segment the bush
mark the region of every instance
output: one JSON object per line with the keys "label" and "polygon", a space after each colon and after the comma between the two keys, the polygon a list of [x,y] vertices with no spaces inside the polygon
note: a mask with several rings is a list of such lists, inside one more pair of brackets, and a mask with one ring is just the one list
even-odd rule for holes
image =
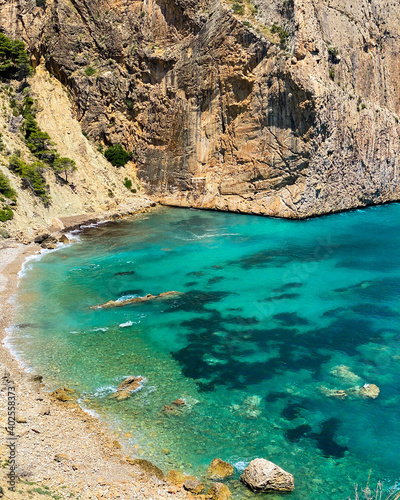
{"label": "bush", "polygon": [[109,162],[113,165],[117,167],[122,167],[131,159],[131,155],[119,144],[108,147],[105,152],[104,155]]}
{"label": "bush", "polygon": [[53,170],[57,173],[63,173],[65,177],[65,181],[68,182],[68,174],[74,172],[72,171],[76,170],[76,166],[75,161],[69,158],[65,157],[60,157],[62,158],[57,158],[54,162],[53,166]]}
{"label": "bush", "polygon": [[31,70],[29,63],[29,59],[23,42],[19,40],[12,41],[4,34],[0,33],[0,77],[7,78],[15,78],[20,79],[25,78],[30,74]]}
{"label": "bush", "polygon": [[0,194],[1,194],[5,197],[13,201],[16,201],[16,195],[17,197],[15,190],[12,188],[10,183],[6,176],[0,172]]}
{"label": "bush", "polygon": [[244,14],[244,9],[242,4],[235,2],[232,7],[235,14],[242,15]]}
{"label": "bush", "polygon": [[58,156],[57,151],[53,148],[54,144],[49,135],[41,130],[35,118],[36,112],[33,99],[28,94],[24,100],[20,112],[25,119],[24,126],[23,126],[25,133],[25,141],[27,146],[34,156],[36,156],[39,160],[48,162],[52,167]]}
{"label": "bush", "polygon": [[328,55],[329,61],[333,63],[333,64],[337,64],[340,60],[339,56],[339,52],[337,48],[329,44],[327,45]]}
{"label": "bush", "polygon": [[36,0],[36,6],[45,8],[46,6],[46,0]]}
{"label": "bush", "polygon": [[85,74],[88,76],[92,76],[96,73],[95,69],[91,66],[88,66],[85,70]]}
{"label": "bush", "polygon": [[13,211],[7,206],[3,206],[2,210],[1,208],[0,211],[0,222],[6,222],[7,220],[11,220],[13,217]]}
{"label": "bush", "polygon": [[22,180],[22,187],[25,189],[29,189],[42,200],[45,205],[50,204],[50,196],[48,192],[48,186],[45,181],[43,174],[45,166],[40,162],[35,162],[30,165],[24,162],[17,154],[13,154],[10,158],[9,165],[10,170],[17,174]]}
{"label": "bush", "polygon": [[132,181],[130,179],[126,178],[124,180],[124,184],[126,188],[130,190],[132,187]]}
{"label": "bush", "polygon": [[271,28],[270,30],[272,34],[276,34],[278,35],[280,39],[280,43],[282,47],[286,47],[287,42],[289,37],[289,33],[285,29],[278,25],[274,23]]}

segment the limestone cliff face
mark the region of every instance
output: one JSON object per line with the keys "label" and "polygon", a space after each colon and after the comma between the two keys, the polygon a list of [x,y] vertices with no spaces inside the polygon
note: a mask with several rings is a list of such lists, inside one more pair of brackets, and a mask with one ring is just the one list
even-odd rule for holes
{"label": "limestone cliff face", "polygon": [[0,0],[1,25],[7,34],[25,40],[36,64],[43,58],[49,71],[71,90],[75,115],[91,138],[102,143],[121,143],[133,152],[139,173],[149,192],[167,204],[237,211],[298,218],[400,199],[399,144],[400,78],[400,5],[390,0],[256,0],[232,0],[234,4],[208,0],[46,0],[46,7],[36,7],[36,0]]}

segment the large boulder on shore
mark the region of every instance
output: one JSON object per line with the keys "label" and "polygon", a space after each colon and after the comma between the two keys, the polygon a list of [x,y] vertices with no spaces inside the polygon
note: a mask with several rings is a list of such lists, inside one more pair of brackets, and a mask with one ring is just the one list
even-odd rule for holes
{"label": "large boulder on shore", "polygon": [[190,478],[185,481],[183,485],[184,489],[194,494],[201,494],[204,490],[204,485],[196,478]]}
{"label": "large boulder on shore", "polygon": [[258,458],[250,462],[241,477],[242,482],[254,492],[291,491],[294,489],[294,480],[293,475],[287,472],[272,462],[262,458]]}
{"label": "large boulder on shore", "polygon": [[225,478],[230,477],[234,474],[234,469],[232,465],[216,457],[211,463],[208,469],[208,476],[212,479],[221,479]]}
{"label": "large boulder on shore", "polygon": [[211,500],[226,500],[231,497],[231,493],[229,489],[226,485],[222,483],[217,482],[212,485],[207,494]]}

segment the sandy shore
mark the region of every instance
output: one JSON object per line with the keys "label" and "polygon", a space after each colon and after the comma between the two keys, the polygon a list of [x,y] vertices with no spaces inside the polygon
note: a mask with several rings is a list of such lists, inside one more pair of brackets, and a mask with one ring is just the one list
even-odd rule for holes
{"label": "sandy shore", "polygon": [[[0,444],[0,485],[4,493],[0,492],[0,498],[34,499],[41,498],[120,499],[142,499],[187,498],[192,496],[182,488],[182,480],[176,481],[177,485],[159,479],[134,463],[109,429],[95,418],[85,413],[75,401],[63,402],[57,400],[48,393],[34,375],[25,371],[3,343],[7,328],[13,323],[13,308],[9,301],[16,293],[18,284],[18,273],[25,259],[41,249],[36,245],[25,246],[12,241],[0,243],[0,337],[2,341],[0,348],[0,373],[1,377],[0,392],[1,429]],[[10,491],[6,480],[9,472],[10,436],[7,427],[8,388],[15,386],[17,424],[15,428],[17,476],[16,492]]]}

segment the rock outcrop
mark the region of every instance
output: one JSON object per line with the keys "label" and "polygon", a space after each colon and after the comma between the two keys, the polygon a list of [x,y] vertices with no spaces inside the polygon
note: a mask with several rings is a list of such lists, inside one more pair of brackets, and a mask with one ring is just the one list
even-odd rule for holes
{"label": "rock outcrop", "polygon": [[374,384],[364,384],[360,389],[359,393],[361,397],[368,399],[375,399],[379,396],[380,392],[380,391],[379,387]]}
{"label": "rock outcrop", "polygon": [[216,457],[211,463],[208,469],[208,476],[212,479],[222,479],[230,477],[234,474],[234,469],[232,465]]}
{"label": "rock outcrop", "polygon": [[256,492],[287,491],[292,491],[294,488],[294,480],[293,475],[285,471],[274,463],[264,459],[255,459],[247,466],[241,477],[242,482],[252,490]]}
{"label": "rock outcrop", "polygon": [[34,66],[43,60],[48,70],[70,90],[74,114],[89,137],[102,144],[120,143],[133,152],[133,158],[148,192],[167,204],[300,218],[400,199],[399,140],[400,89],[397,83],[400,6],[388,0],[355,0],[350,3],[340,0],[242,0],[234,10],[231,1],[191,0],[118,1],[111,4],[105,0],[47,0],[45,7],[37,6],[33,0],[22,0],[12,7],[8,0],[0,0],[0,12],[5,33],[22,39],[28,44]]}
{"label": "rock outcrop", "polygon": [[134,376],[130,376],[121,383],[118,387],[116,391],[111,397],[119,401],[127,399],[131,396],[132,393],[140,389],[146,380],[144,377],[138,376],[139,377]]}
{"label": "rock outcrop", "polygon": [[231,497],[231,493],[229,489],[224,483],[215,482],[208,491],[207,496],[212,500],[226,500]]}
{"label": "rock outcrop", "polygon": [[185,481],[183,485],[184,489],[194,494],[199,494],[203,492],[204,490],[204,485],[196,478],[190,478]]}
{"label": "rock outcrop", "polygon": [[134,459],[131,463],[142,470],[147,479],[151,480],[154,478],[163,481],[165,478],[163,471],[158,467],[151,462],[147,460],[143,459]]}
{"label": "rock outcrop", "polygon": [[89,307],[92,309],[104,309],[122,307],[127,305],[146,302],[151,300],[160,299],[174,298],[181,294],[180,292],[172,291],[164,292],[157,295],[148,294],[143,297],[134,297],[129,299],[123,300],[114,301],[112,300],[105,303]]}
{"label": "rock outcrop", "polygon": [[52,392],[51,395],[53,398],[59,401],[66,402],[70,401],[73,399],[71,395],[74,391],[68,388],[59,388]]}

